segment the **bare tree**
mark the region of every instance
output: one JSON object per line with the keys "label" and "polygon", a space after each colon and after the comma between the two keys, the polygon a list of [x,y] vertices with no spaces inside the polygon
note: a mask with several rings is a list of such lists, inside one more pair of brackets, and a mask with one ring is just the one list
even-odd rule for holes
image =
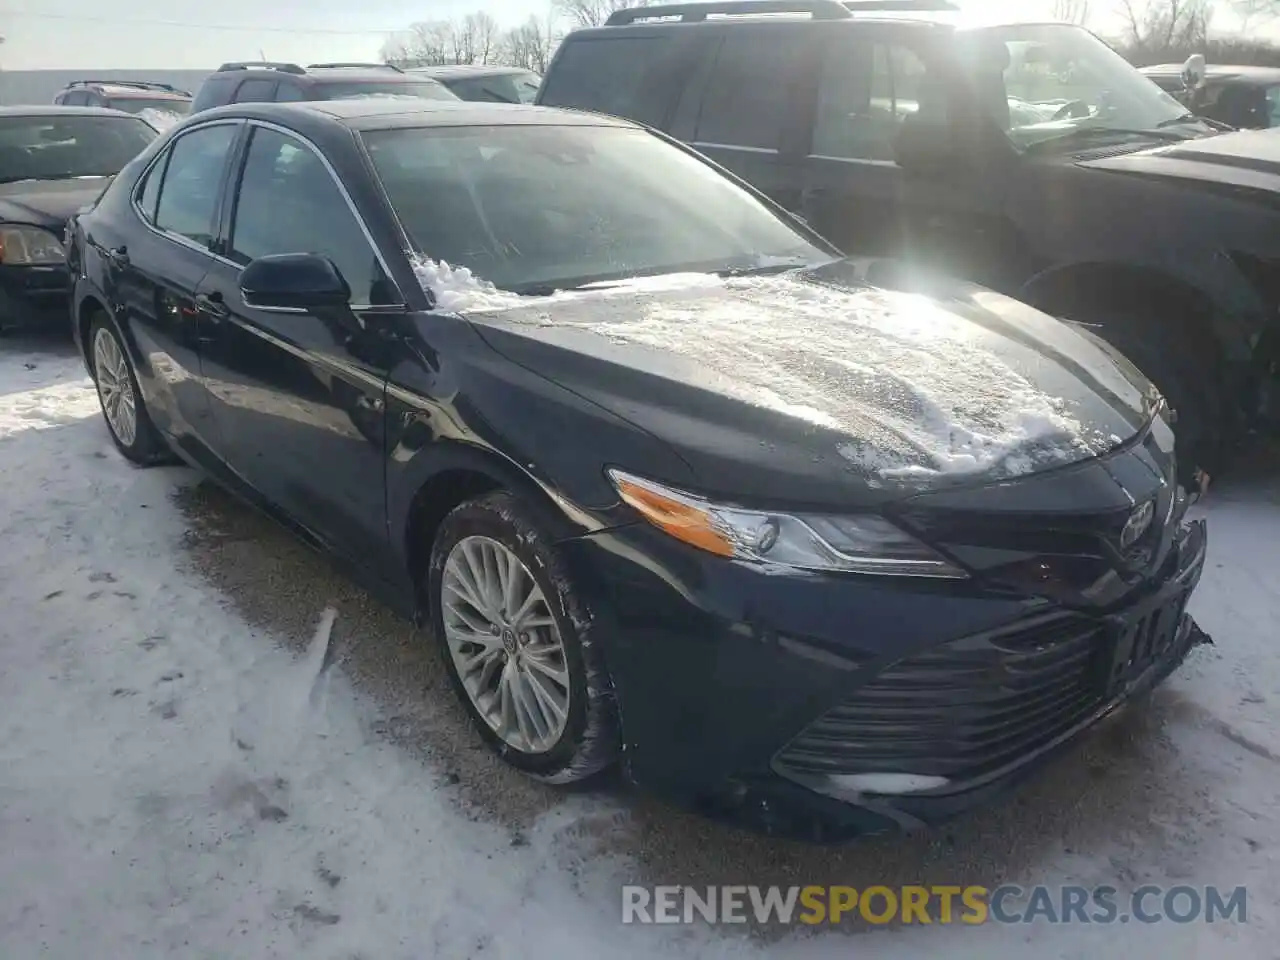
{"label": "bare tree", "polygon": [[510,30],[505,37],[503,56],[506,63],[513,66],[519,66],[539,74],[545,74],[552,55],[559,41],[550,18],[542,21],[535,16],[530,16],[526,22]]}
{"label": "bare tree", "polygon": [[466,15],[462,20],[453,26],[451,38],[452,55],[451,62],[463,64],[480,63],[488,63],[496,56],[501,35],[501,29],[492,16],[482,11]]}
{"label": "bare tree", "polygon": [[424,21],[412,24],[398,35],[392,37],[383,45],[381,54],[384,61],[403,67],[427,66],[456,62],[453,58],[455,47],[455,26],[448,21]]}
{"label": "bare tree", "polygon": [[1089,0],[1054,0],[1053,9],[1053,15],[1056,20],[1082,26],[1086,24],[1089,18],[1090,8]]}
{"label": "bare tree", "polygon": [[603,25],[610,15],[619,9],[648,6],[650,0],[554,0],[556,8],[576,26],[590,27]]}
{"label": "bare tree", "polygon": [[1136,62],[1180,54],[1184,56],[1202,50],[1208,41],[1209,22],[1213,11],[1210,0],[1120,0],[1119,12],[1124,26],[1123,42],[1130,58]]}

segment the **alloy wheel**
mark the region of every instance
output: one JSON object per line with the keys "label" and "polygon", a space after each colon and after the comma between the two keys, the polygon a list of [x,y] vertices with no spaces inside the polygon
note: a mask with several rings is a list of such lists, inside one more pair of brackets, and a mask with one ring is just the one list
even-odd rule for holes
{"label": "alloy wheel", "polygon": [[99,396],[104,414],[112,431],[123,446],[131,447],[137,439],[137,403],[127,361],[114,335],[105,327],[99,327],[94,338],[94,368]]}
{"label": "alloy wheel", "polygon": [[453,546],[444,562],[440,601],[446,644],[461,683],[477,712],[505,744],[526,753],[545,753],[555,746],[565,729],[570,708],[570,680],[561,633],[543,592],[522,560],[503,544],[486,536],[467,536]]}

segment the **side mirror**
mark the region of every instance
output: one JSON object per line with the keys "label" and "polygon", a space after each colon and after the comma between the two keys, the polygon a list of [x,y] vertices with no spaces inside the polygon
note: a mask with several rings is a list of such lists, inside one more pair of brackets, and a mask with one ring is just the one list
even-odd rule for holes
{"label": "side mirror", "polygon": [[1207,67],[1205,57],[1201,54],[1192,54],[1187,60],[1182,68],[1181,77],[1184,87],[1190,91],[1195,91],[1204,86],[1207,76]]}
{"label": "side mirror", "polygon": [[350,299],[350,288],[333,262],[325,257],[308,253],[289,253],[263,256],[250,262],[239,274],[239,285],[245,305],[257,309],[291,312],[308,312],[320,309],[346,306]]}

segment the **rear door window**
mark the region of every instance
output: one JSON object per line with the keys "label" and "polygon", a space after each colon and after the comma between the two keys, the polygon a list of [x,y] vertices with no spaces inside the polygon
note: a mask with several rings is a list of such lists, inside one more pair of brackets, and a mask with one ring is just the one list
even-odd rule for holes
{"label": "rear door window", "polygon": [[177,138],[170,148],[170,155],[160,191],[155,220],[157,227],[187,238],[205,247],[210,247],[214,241],[221,186],[229,154],[239,129],[238,124],[218,124],[196,129]]}
{"label": "rear door window", "polygon": [[817,51],[817,32],[769,26],[742,25],[726,31],[712,72],[701,108],[696,137],[698,143],[777,150],[779,146],[785,125],[791,114],[794,92]]}
{"label": "rear door window", "polygon": [[663,63],[668,42],[666,36],[598,38],[566,41],[543,85],[538,102],[545,105],[583,109],[614,115],[653,125],[662,125],[669,105],[662,85],[649,81],[650,68]]}
{"label": "rear door window", "polygon": [[65,105],[83,106],[88,104],[88,94],[84,91],[73,91],[63,95],[60,102]]}
{"label": "rear door window", "polygon": [[859,38],[850,43],[833,47],[827,60],[820,86],[814,124],[812,154],[831,158],[894,161],[897,136],[905,119],[921,109],[923,95],[925,109],[936,112],[946,110],[941,101],[942,90],[931,91],[926,76],[926,69],[919,56],[904,46],[888,43],[875,43]]}

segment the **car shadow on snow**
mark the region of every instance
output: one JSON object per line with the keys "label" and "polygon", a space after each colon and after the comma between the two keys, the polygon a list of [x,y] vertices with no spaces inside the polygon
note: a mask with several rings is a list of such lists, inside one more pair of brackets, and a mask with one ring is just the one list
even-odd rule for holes
{"label": "car shadow on snow", "polygon": [[[1165,687],[1114,715],[1011,794],[944,827],[913,835],[876,837],[840,847],[825,847],[755,836],[673,808],[626,785],[616,776],[593,786],[594,814],[582,819],[564,836],[567,860],[599,851],[626,857],[626,882],[653,884],[846,884],[858,888],[920,884],[980,885],[1062,883],[1134,885],[1193,873],[1205,833],[1199,826],[1218,817],[1212,793],[1213,772],[1203,766],[1203,755],[1186,747],[1182,733],[1190,722],[1179,694]],[[192,523],[187,542],[192,567],[226,594],[248,620],[304,644],[322,607],[332,604],[340,611],[334,633],[343,669],[380,709],[377,733],[428,760],[471,816],[497,820],[511,829],[514,843],[564,801],[562,794],[519,775],[491,755],[471,728],[449,685],[433,642],[338,573],[325,560],[273,523],[206,482],[179,491],[176,502]]]}

